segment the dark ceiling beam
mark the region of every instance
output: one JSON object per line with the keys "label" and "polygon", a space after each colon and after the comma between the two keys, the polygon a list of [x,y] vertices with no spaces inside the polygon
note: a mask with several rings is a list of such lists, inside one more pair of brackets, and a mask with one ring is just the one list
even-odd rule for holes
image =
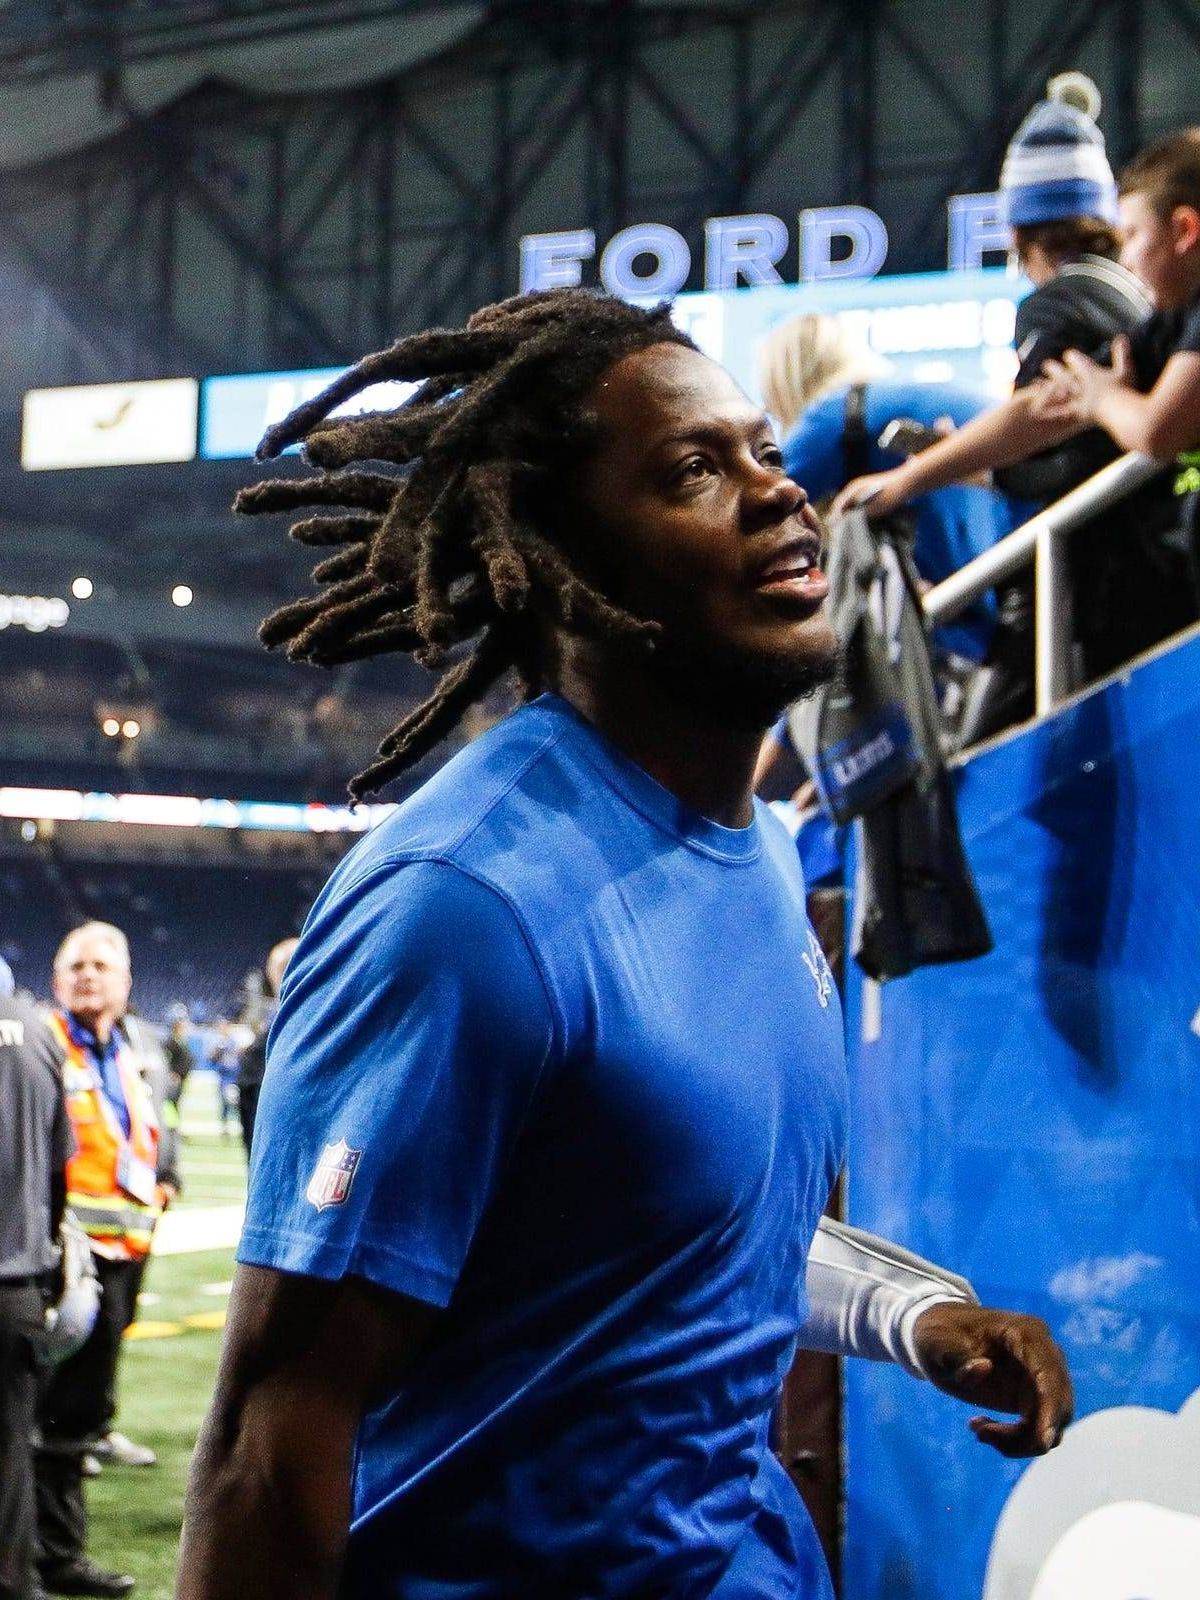
{"label": "dark ceiling beam", "polygon": [[482,197],[479,185],[442,144],[400,93],[392,104],[392,114],[398,127],[408,138],[413,147],[441,176],[445,178],[471,207],[480,205]]}
{"label": "dark ceiling beam", "polygon": [[[289,223],[285,232],[281,229],[282,242],[278,253],[285,259],[298,249],[304,240],[324,215],[349,178],[361,166],[369,139],[369,130],[366,116],[360,114],[351,132],[340,157],[333,164],[313,194],[308,196],[303,213]],[[344,123],[339,132],[345,133]]]}
{"label": "dark ceiling beam", "polygon": [[1195,48],[1200,48],[1200,9],[1194,0],[1161,0],[1164,8],[1186,34]]}
{"label": "dark ceiling beam", "polygon": [[973,137],[976,129],[976,119],[962,102],[948,78],[938,65],[918,43],[892,10],[883,6],[876,6],[875,10],[881,25],[900,53],[907,59],[941,108],[946,111],[964,135]]}
{"label": "dark ceiling beam", "polygon": [[[587,107],[592,86],[587,73],[582,72],[574,88],[549,124],[540,128],[540,138],[522,155],[514,158],[514,168],[522,174],[508,194],[497,198],[478,225],[485,236],[495,230],[495,212],[498,203],[514,209],[543,176],[548,163],[573,125]],[[431,302],[426,320],[436,323],[441,321],[464,293],[477,267],[476,255],[469,248],[462,268],[450,285]]]}
{"label": "dark ceiling beam", "polygon": [[824,34],[809,32],[793,62],[796,69],[790,84],[786,84],[781,94],[772,94],[750,108],[750,146],[747,155],[751,169],[755,170],[767,160],[781,136],[799,117],[838,60],[846,45],[846,34],[843,19],[834,14],[828,20]]}
{"label": "dark ceiling beam", "polygon": [[649,102],[661,113],[703,164],[712,182],[719,183],[725,178],[725,166],[723,158],[709,143],[701,126],[671,95],[666,88],[646,67],[640,60],[635,59],[631,64],[632,77],[638,88]]}
{"label": "dark ceiling beam", "polygon": [[1048,74],[1073,66],[1076,49],[1102,26],[1113,0],[1060,0],[1015,68],[1005,76],[998,108],[977,125],[958,159],[944,169],[945,179],[925,210],[917,214],[912,227],[896,247],[896,255],[919,254],[923,242],[940,228],[947,194],[994,189],[1005,148],[1023,115],[1043,95]]}
{"label": "dark ceiling beam", "polygon": [[88,15],[62,17],[45,27],[8,15],[0,24],[0,81],[26,81],[107,69],[117,62],[126,64],[234,44],[243,44],[373,20],[394,20],[399,27],[405,19],[458,9],[462,0],[288,0],[276,5],[267,0],[225,0],[216,16],[210,0],[191,4],[165,0],[153,7],[116,1]]}
{"label": "dark ceiling beam", "polygon": [[251,225],[241,221],[198,168],[193,147],[169,113],[142,119],[129,108],[129,133],[146,158],[163,161],[177,190],[189,200],[250,274],[259,280],[305,340],[304,358],[319,364],[348,364],[354,357],[342,339],[329,326],[319,312],[280,275],[275,251],[251,231]]}
{"label": "dark ceiling beam", "polygon": [[[162,376],[162,350],[149,323],[126,301],[117,300],[96,282],[80,280],[73,275],[73,264],[66,253],[49,248],[48,241],[31,237],[24,229],[20,215],[10,211],[0,221],[0,252],[7,250],[25,278],[44,292],[83,345],[96,349],[110,373],[126,377],[136,374]],[[179,365],[198,374],[214,371],[215,353],[202,341],[177,329],[172,334],[176,359]]]}

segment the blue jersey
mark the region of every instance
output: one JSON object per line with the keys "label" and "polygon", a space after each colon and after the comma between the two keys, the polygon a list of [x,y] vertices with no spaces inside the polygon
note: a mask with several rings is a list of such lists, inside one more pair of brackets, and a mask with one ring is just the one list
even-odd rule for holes
{"label": "blue jersey", "polygon": [[358,1600],[538,1600],[542,1596],[829,1600],[824,1562],[803,1504],[768,1449],[769,1417],[803,1317],[805,1256],[844,1155],[846,1087],[839,1001],[805,912],[804,886],[792,840],[763,806],[747,829],[726,829],[694,813],[613,748],[563,701],[546,695],[471,744],[342,861],[314,907],[288,972],[269,1046],[241,1261],[332,1280],[351,1273],[445,1309],[430,1347],[359,1429],[344,1592]]}
{"label": "blue jersey", "polygon": [[[988,488],[952,485],[914,499],[915,563],[921,577],[935,584],[968,563],[1018,526],[1035,509]],[[959,427],[996,401],[991,396],[961,384],[942,385],[881,377],[866,384],[865,423],[871,446],[866,471],[878,472],[897,466],[901,458],[878,449],[877,438],[889,421],[907,416],[929,427],[946,415]],[[785,470],[817,501],[836,493],[850,480],[842,448],[848,388],[839,388],[810,405],[783,444]],[[953,622],[938,628],[936,638],[947,648],[973,659],[982,659],[994,620],[995,606],[990,594]]]}

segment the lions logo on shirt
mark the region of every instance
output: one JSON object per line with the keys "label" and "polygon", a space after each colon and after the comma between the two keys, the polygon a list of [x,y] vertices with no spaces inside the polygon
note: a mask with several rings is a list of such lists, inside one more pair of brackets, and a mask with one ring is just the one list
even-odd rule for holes
{"label": "lions logo on shirt", "polygon": [[814,931],[810,926],[808,930],[809,952],[802,952],[802,959],[814,981],[820,1006],[824,1009],[828,1007],[833,987],[832,971]]}
{"label": "lions logo on shirt", "polygon": [[343,1137],[335,1142],[326,1145],[311,1176],[306,1191],[306,1198],[319,1212],[330,1206],[342,1204],[346,1201],[362,1152],[349,1147]]}

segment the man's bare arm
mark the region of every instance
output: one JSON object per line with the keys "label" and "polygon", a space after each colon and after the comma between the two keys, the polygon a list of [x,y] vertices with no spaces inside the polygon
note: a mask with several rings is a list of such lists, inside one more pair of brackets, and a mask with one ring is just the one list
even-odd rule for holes
{"label": "man's bare arm", "polygon": [[236,1274],[215,1394],[192,1463],[176,1593],[179,1600],[313,1600],[333,1600],[349,1530],[353,1446],[361,1417],[385,1376],[393,1384],[413,1363],[430,1338],[439,1315],[435,1308],[352,1278],[333,1283],[244,1265]]}
{"label": "man's bare arm", "polygon": [[981,1415],[969,1424],[978,1440],[1013,1458],[1043,1453],[1057,1444],[1073,1413],[1073,1391],[1065,1360],[1048,1327],[1040,1319],[1015,1312],[981,1307],[969,1282],[883,1238],[822,1217],[810,1250],[807,1269],[808,1317],[799,1339],[801,1347],[898,1362],[914,1375],[926,1377],[948,1393],[974,1404],[1020,1414],[1015,1423]]}
{"label": "man's bare arm", "polygon": [[931,447],[912,456],[893,470],[861,477],[847,484],[836,497],[832,509],[837,515],[865,503],[870,515],[887,515],[914,498],[985,471],[1008,466],[1042,450],[1056,446],[1088,425],[1084,422],[1050,419],[1038,413],[1031,389],[1021,389],[1000,405],[975,417]]}

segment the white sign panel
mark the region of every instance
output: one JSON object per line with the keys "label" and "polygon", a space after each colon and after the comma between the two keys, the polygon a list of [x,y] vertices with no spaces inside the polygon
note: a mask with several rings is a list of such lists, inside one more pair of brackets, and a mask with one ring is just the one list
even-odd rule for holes
{"label": "white sign panel", "polygon": [[24,400],[21,451],[21,466],[30,471],[102,466],[187,462],[196,455],[199,384],[195,379],[185,378],[27,391]]}

